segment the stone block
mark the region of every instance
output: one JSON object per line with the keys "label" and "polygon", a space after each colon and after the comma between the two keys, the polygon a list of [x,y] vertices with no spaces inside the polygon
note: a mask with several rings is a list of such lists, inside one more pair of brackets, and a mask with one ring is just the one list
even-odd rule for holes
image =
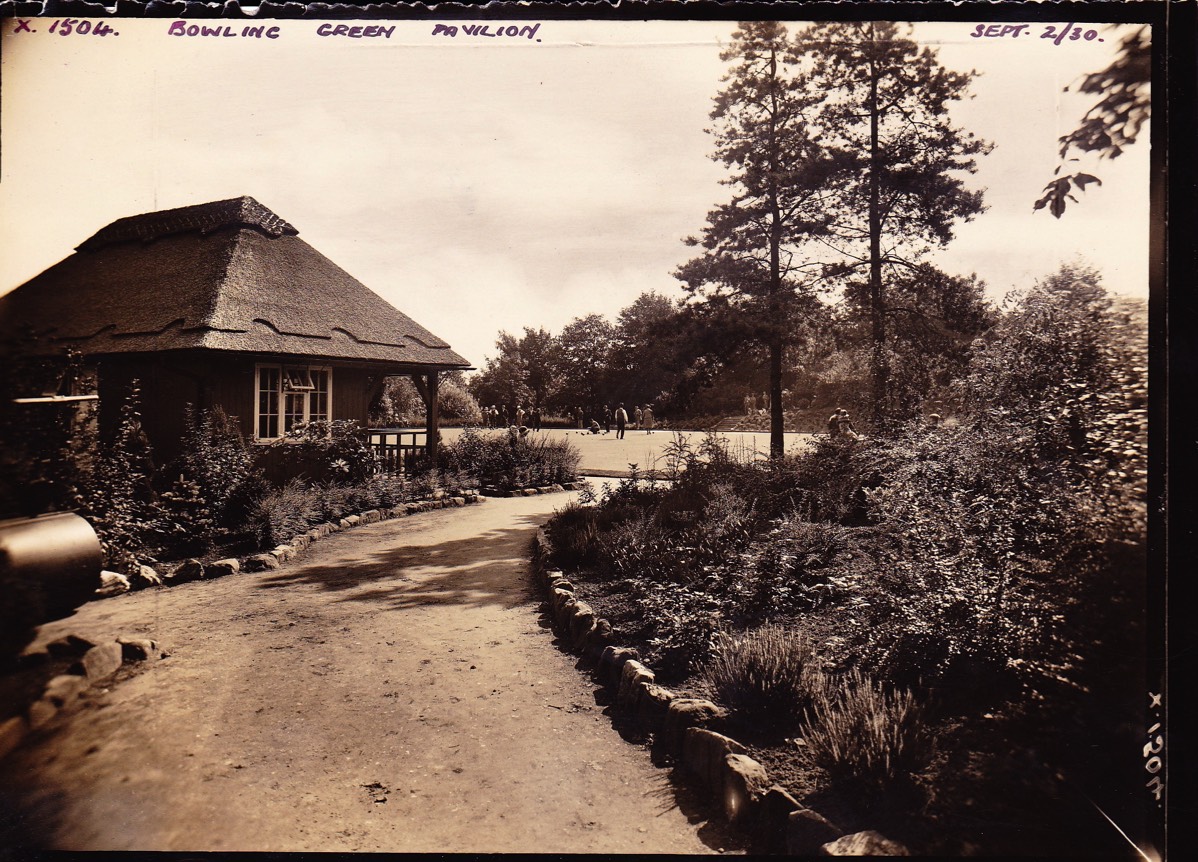
{"label": "stone block", "polygon": [[612,642],[614,635],[612,627],[608,620],[601,618],[597,618],[594,626],[589,632],[582,643],[581,648],[588,659],[598,663],[603,652]]}
{"label": "stone block", "polygon": [[101,571],[100,576],[100,585],[95,592],[96,597],[110,597],[129,592],[132,588],[129,578],[125,574],[108,571]]}
{"label": "stone block", "polygon": [[97,644],[74,634],[69,634],[47,643],[45,649],[52,656],[63,658],[80,657]]}
{"label": "stone block", "polygon": [[227,558],[213,562],[205,566],[204,573],[205,579],[217,578],[239,573],[241,568],[240,562],[234,558]]}
{"label": "stone block", "polygon": [[360,514],[360,523],[367,524],[376,523],[381,520],[381,513],[376,509],[371,509]]}
{"label": "stone block", "polygon": [[340,518],[337,523],[339,528],[343,530],[348,528],[352,526],[347,518]]}
{"label": "stone block", "polygon": [[556,483],[551,486],[551,490],[554,492],[562,492],[566,489],[560,484]]}
{"label": "stone block", "polygon": [[123,662],[123,652],[120,643],[113,641],[108,643],[101,644],[89,650],[72,670],[85,676],[93,682],[107,678],[116,672]]}
{"label": "stone block", "polygon": [[466,498],[459,496],[455,496],[449,499],[454,507],[464,507],[466,504]]}
{"label": "stone block", "polygon": [[559,587],[555,587],[550,594],[550,604],[554,611],[555,615],[560,613],[563,606],[569,601],[575,600],[573,591]]}
{"label": "stone block", "polygon": [[138,566],[135,573],[127,576],[133,590],[145,589],[151,587],[162,586],[164,582],[161,576],[152,566],[142,564]]}
{"label": "stone block", "polygon": [[623,664],[630,659],[639,659],[639,654],[635,649],[610,646],[605,648],[600,658],[598,670],[600,682],[606,685],[618,686],[621,679]]}
{"label": "stone block", "polygon": [[844,832],[815,811],[800,807],[788,814],[785,840],[786,852],[790,855],[810,856],[820,853],[820,848],[842,836]]}
{"label": "stone block", "polygon": [[318,525],[317,529],[321,531],[322,537],[326,537],[331,534],[340,531],[341,527],[338,523],[330,521]]}
{"label": "stone block", "polygon": [[696,777],[713,793],[722,793],[724,789],[725,758],[732,754],[745,754],[746,750],[743,745],[731,738],[713,731],[698,727],[690,727],[683,733],[682,756],[682,765],[685,770]]}
{"label": "stone block", "polygon": [[139,661],[156,660],[166,657],[167,653],[163,651],[157,641],[149,639],[123,636],[117,639],[117,643],[121,645],[123,661]]}
{"label": "stone block", "polygon": [[868,830],[841,837],[820,847],[819,855],[824,856],[911,856],[909,850],[903,845],[887,838],[874,830]]}
{"label": "stone block", "polygon": [[622,665],[619,687],[617,691],[617,702],[622,706],[634,708],[644,686],[653,684],[655,680],[655,673],[637,659],[629,659]]}
{"label": "stone block", "polygon": [[584,652],[591,636],[596,628],[596,619],[593,613],[583,615],[576,614],[571,623],[571,644],[573,649],[580,653]]}
{"label": "stone block", "polygon": [[28,720],[28,725],[31,730],[37,730],[49,723],[59,713],[59,707],[48,699],[43,697],[33,703],[27,708],[26,713]]}
{"label": "stone block", "polygon": [[644,729],[651,731],[655,731],[663,725],[671,702],[678,696],[670,690],[655,684],[648,684],[642,687],[641,695],[636,704],[637,717]]}
{"label": "stone block", "polygon": [[15,716],[0,723],[0,758],[4,757],[17,747],[29,733],[30,729],[27,719],[23,716]]}
{"label": "stone block", "polygon": [[312,540],[305,534],[294,536],[285,543],[294,549],[297,554],[304,552],[309,548]]}
{"label": "stone block", "polygon": [[204,574],[204,567],[200,561],[194,558],[186,560],[167,574],[165,580],[168,584],[173,585],[198,580],[202,578]]}
{"label": "stone block", "polygon": [[249,557],[245,560],[242,569],[247,572],[255,572],[278,569],[280,565],[279,560],[275,557],[269,554],[257,554]]}
{"label": "stone block", "polygon": [[346,523],[348,527],[358,526],[361,522],[361,516],[358,514],[352,514],[343,519]]}
{"label": "stone block", "polygon": [[678,698],[670,703],[664,726],[664,737],[674,751],[681,749],[685,732],[691,728],[700,728],[720,725],[729,715],[728,711],[708,700],[693,698]]}
{"label": "stone block", "polygon": [[64,674],[53,677],[47,684],[42,697],[59,707],[64,707],[72,703],[88,686],[88,681],[82,676],[70,674]]}
{"label": "stone block", "polygon": [[555,619],[559,627],[568,633],[569,627],[569,622],[572,618],[578,603],[573,594],[566,594],[570,597],[561,600],[557,610]]}
{"label": "stone block", "polygon": [[313,527],[305,534],[309,540],[310,543],[318,541],[328,533],[323,533],[320,527]]}
{"label": "stone block", "polygon": [[769,787],[763,797],[759,806],[759,814],[757,830],[757,838],[762,852],[772,855],[785,854],[787,850],[788,819],[791,813],[803,808],[793,795],[782,786],[776,784]]}
{"label": "stone block", "polygon": [[281,545],[268,552],[269,555],[275,557],[278,562],[283,563],[288,561],[294,558],[295,554],[294,548],[288,545]]}
{"label": "stone block", "polygon": [[723,777],[723,801],[725,817],[730,823],[747,818],[756,809],[769,787],[768,774],[762,765],[747,755],[741,754],[729,754],[724,758]]}

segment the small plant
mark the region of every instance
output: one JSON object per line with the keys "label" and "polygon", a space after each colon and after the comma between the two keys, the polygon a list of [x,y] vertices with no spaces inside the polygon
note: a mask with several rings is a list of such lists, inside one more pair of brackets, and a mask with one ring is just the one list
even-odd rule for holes
{"label": "small plant", "polygon": [[711,687],[718,701],[732,710],[739,721],[767,734],[778,734],[797,728],[803,709],[809,704],[813,673],[817,673],[814,651],[809,641],[797,632],[780,625],[768,624],[736,637],[723,634],[717,636],[713,656],[704,669],[704,677]]}
{"label": "small plant", "polygon": [[872,680],[856,668],[841,677],[825,677],[811,687],[812,702],[805,714],[805,745],[815,764],[824,769],[832,783],[867,796],[876,796],[890,790],[908,786],[912,776],[928,766],[933,754],[932,736],[921,705],[909,690],[890,689]]}
{"label": "small plant", "polygon": [[252,505],[250,516],[250,524],[262,547],[274,547],[296,535],[304,532],[313,524],[319,522],[322,516],[320,494],[318,490],[306,487],[302,481],[295,479],[282,487],[271,491]]}

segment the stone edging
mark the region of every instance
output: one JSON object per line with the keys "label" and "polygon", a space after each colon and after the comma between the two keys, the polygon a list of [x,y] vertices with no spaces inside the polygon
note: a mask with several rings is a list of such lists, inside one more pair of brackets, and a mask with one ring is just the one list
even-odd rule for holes
{"label": "stone edging", "polygon": [[545,486],[532,486],[515,489],[500,489],[485,485],[479,493],[489,497],[511,497],[528,496],[565,491],[580,490],[583,484],[580,480],[571,482],[557,483]]}
{"label": "stone edging", "polygon": [[438,490],[432,499],[399,504],[393,507],[369,510],[317,525],[266,552],[238,558],[228,558],[205,563],[193,558],[174,565],[162,573],[149,565],[142,565],[138,574],[131,576],[113,572],[101,572],[101,586],[95,591],[95,598],[106,598],[154,586],[171,586],[201,579],[208,580],[242,572],[257,572],[277,569],[283,564],[304,554],[312,544],[334,533],[357,526],[388,520],[434,509],[466,506],[483,502],[484,497],[478,490],[461,490],[454,496]]}
{"label": "stone edging", "polygon": [[672,755],[678,768],[720,802],[726,821],[753,829],[767,849],[792,855],[851,856],[908,856],[908,849],[872,830],[848,835],[819,814],[803,806],[784,787],[771,783],[764,767],[746,754],[745,746],[724,733],[730,712],[712,701],[682,696],[656,684],[654,671],[639,660],[637,650],[614,645],[612,625],[576,596],[573,587],[562,571],[548,567],[549,541],[541,528],[533,540],[532,557],[534,577],[547,594],[548,613],[568,647],[592,666],[599,682],[615,691],[615,702]]}
{"label": "stone edging", "polygon": [[41,696],[21,713],[0,723],[0,758],[7,756],[31,733],[42,728],[57,716],[73,710],[88,689],[110,678],[125,664],[164,659],[169,655],[155,640],[123,636],[106,643],[94,644],[73,634],[47,644],[45,657],[78,657],[66,673],[51,677]]}

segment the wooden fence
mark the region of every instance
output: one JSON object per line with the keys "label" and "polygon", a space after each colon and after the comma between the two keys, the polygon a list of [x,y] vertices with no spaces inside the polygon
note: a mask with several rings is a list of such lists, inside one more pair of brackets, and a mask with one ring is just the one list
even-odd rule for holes
{"label": "wooden fence", "polygon": [[423,430],[387,429],[369,429],[369,443],[377,455],[382,469],[390,473],[410,473],[416,465],[428,457],[427,433]]}

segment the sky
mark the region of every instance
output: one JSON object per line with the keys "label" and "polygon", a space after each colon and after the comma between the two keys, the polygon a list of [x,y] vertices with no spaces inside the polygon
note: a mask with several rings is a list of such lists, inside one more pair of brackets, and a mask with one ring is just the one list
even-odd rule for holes
{"label": "sky", "polygon": [[[434,21],[361,22],[395,27],[389,37],[321,36],[318,21],[228,22],[237,31],[248,24],[279,26],[277,39],[175,36],[168,19],[110,21],[119,35],[49,33],[50,19],[33,19],[31,34],[8,19],[0,40],[0,295],[59,261],[104,225],[124,216],[247,194],[296,226],[302,238],[480,367],[493,354],[497,331],[533,326],[558,331],[573,318],[596,312],[612,318],[645,290],[681,297],[673,271],[695,253],[682,240],[701,231],[708,211],[729,197],[725,168],[712,160],[709,113],[726,67],[718,55],[736,27],[733,21],[545,21],[531,38],[433,35]],[[1148,296],[1149,146],[1147,136],[1116,161],[1077,165],[1101,177],[1060,220],[1031,208],[1057,164],[1057,138],[1073,129],[1094,98],[1061,91],[1110,62],[1123,30],[1088,25],[1098,36],[1055,44],[1036,23],[1021,37],[974,38],[975,23],[917,23],[914,37],[935,47],[947,68],[978,71],[969,100],[953,105],[953,119],[996,146],[966,183],[985,190],[986,213],[957,229],[957,238],[935,258],[943,270],[982,277],[996,300],[1077,258],[1097,266],[1113,292]]]}

